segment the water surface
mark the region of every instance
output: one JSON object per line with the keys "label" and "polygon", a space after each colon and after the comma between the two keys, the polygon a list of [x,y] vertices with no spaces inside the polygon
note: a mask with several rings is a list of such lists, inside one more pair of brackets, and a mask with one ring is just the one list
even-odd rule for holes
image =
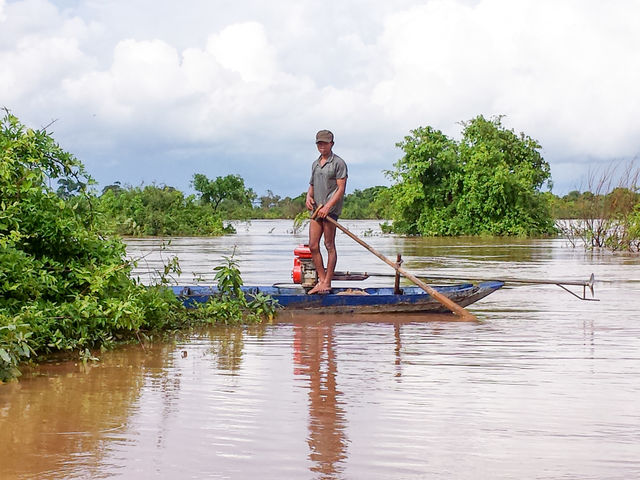
{"label": "water surface", "polygon": [[[0,478],[206,478],[323,479],[454,478],[621,479],[640,478],[640,280],[638,256],[591,253],[573,249],[560,239],[419,239],[380,235],[375,222],[344,222],[346,226],[391,259],[402,252],[407,270],[466,278],[587,278],[595,272],[597,302],[582,302],[553,285],[508,286],[469,308],[481,321],[464,323],[450,315],[280,316],[275,323],[246,327],[202,329],[164,344],[130,346],[100,354],[100,363],[52,362],[26,373],[22,381],[0,386]],[[238,235],[212,239],[175,238],[164,250],[160,239],[129,239],[129,254],[142,257],[135,274],[149,282],[164,261],[177,254],[183,271],[179,283],[209,282],[223,255],[235,254],[247,284],[289,283],[293,248],[306,237],[292,234],[290,221],[256,221],[237,224]],[[346,236],[338,234],[339,270],[389,273],[391,269]],[[366,285],[390,285],[392,278],[380,277],[367,279]]]}

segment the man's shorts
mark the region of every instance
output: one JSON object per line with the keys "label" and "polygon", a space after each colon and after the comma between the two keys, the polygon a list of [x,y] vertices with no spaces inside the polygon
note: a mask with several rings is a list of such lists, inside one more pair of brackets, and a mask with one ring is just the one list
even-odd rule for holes
{"label": "man's shorts", "polygon": [[[339,217],[336,214],[330,213],[328,216],[332,218],[333,220],[337,221]],[[317,217],[312,220],[314,220],[320,222],[325,219]]]}

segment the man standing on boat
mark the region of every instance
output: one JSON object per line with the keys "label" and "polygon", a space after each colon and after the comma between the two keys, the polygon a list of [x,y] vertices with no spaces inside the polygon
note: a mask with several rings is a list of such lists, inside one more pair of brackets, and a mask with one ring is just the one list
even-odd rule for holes
{"label": "man standing on boat", "polygon": [[[337,254],[335,246],[336,226],[332,223],[325,220],[328,215],[336,221],[342,210],[348,173],[346,164],[343,159],[333,153],[334,135],[328,130],[320,130],[316,135],[316,146],[321,155],[312,163],[312,171],[306,198],[306,207],[311,211],[317,206],[322,205],[314,219],[310,220],[309,231],[309,246],[314,264],[318,275],[318,283],[307,293],[312,294],[325,294],[330,292],[332,280],[337,261]],[[323,236],[328,256],[326,270],[320,248],[320,240]]]}

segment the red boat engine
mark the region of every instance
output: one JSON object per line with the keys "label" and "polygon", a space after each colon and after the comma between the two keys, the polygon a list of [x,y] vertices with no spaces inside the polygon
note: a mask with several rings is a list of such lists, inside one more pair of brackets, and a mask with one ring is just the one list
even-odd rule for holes
{"label": "red boat engine", "polygon": [[[311,257],[311,252],[308,244],[303,244],[294,249],[294,264],[292,272],[293,283],[300,284],[306,289],[312,288],[318,282],[318,275]],[[366,279],[370,276],[365,272],[342,272],[336,271],[333,276],[333,280],[350,281],[361,281]]]}
{"label": "red boat engine", "polygon": [[312,288],[317,282],[318,276],[311,257],[311,252],[308,245],[300,245],[294,249],[294,264],[292,272],[293,283],[300,284],[305,288]]}

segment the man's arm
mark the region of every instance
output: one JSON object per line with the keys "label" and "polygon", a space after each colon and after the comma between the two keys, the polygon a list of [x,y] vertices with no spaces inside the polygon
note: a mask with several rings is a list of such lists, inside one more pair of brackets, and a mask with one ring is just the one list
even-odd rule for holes
{"label": "man's arm", "polygon": [[306,206],[308,210],[313,210],[314,208],[314,202],[313,198],[314,190],[313,185],[310,185],[308,189],[307,195],[306,198]]}

